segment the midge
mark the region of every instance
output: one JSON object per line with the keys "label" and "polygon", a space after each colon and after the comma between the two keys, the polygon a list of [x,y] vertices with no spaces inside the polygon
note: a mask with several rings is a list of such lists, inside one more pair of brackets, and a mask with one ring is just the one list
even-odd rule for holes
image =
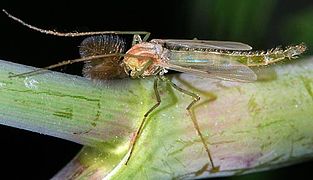
{"label": "midge", "polygon": [[[29,75],[45,70],[78,62],[86,62],[83,71],[84,76],[93,79],[112,79],[129,77],[136,78],[143,78],[149,76],[155,76],[154,85],[154,91],[157,101],[144,115],[131,143],[128,158],[124,164],[128,163],[142,130],[145,122],[150,113],[160,105],[161,101],[158,89],[159,80],[167,83],[177,90],[193,98],[190,104],[186,108],[190,116],[196,131],[199,136],[208,156],[211,167],[211,172],[219,171],[219,167],[215,165],[207,143],[202,134],[196,118],[192,114],[192,106],[200,100],[200,96],[177,86],[164,76],[168,69],[183,72],[190,73],[204,77],[231,81],[252,82],[257,80],[257,76],[250,67],[266,66],[272,63],[286,59],[294,59],[306,50],[306,46],[303,44],[292,46],[282,49],[278,48],[266,51],[258,52],[253,52],[249,45],[237,42],[221,41],[193,40],[155,39],[147,42],[150,32],[130,31],[111,31],[89,32],[81,32],[65,33],[42,29],[26,23],[3,10],[6,15],[12,19],[31,29],[50,35],[70,37],[83,36],[92,36],[87,38],[81,43],[80,50],[81,58],[77,59],[63,61],[57,64],[53,65],[37,70],[11,76],[11,77]],[[134,35],[133,41],[133,45],[127,52],[125,48],[125,41],[117,35],[124,35],[127,34]],[[145,35],[142,41],[140,35]]]}

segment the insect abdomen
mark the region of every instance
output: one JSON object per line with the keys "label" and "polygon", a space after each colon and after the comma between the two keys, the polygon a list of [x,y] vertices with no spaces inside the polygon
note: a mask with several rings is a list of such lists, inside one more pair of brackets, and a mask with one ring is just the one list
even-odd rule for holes
{"label": "insect abdomen", "polygon": [[300,45],[290,46],[284,49],[280,48],[276,48],[265,51],[232,51],[209,49],[204,50],[198,49],[188,49],[172,50],[170,59],[184,59],[197,60],[201,61],[201,59],[207,59],[211,61],[218,61],[224,59],[230,59],[238,62],[248,66],[262,66],[270,64],[286,59],[292,59],[303,53],[307,49],[304,44],[298,44]]}

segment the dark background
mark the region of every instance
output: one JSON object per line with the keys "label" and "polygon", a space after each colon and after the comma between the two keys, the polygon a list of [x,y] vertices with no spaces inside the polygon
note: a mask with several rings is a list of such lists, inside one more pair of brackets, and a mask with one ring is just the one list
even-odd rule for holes
{"label": "dark background", "polygon": [[[191,38],[238,41],[250,44],[256,49],[265,49],[274,47],[278,45],[285,45],[305,42],[309,48],[307,55],[312,54],[313,40],[313,0],[202,0],[152,1],[104,1],[100,2],[86,1],[81,2],[75,1],[60,2],[54,1],[43,1],[36,3],[21,4],[21,2],[0,3],[1,7],[18,17],[33,25],[47,29],[62,31],[88,31],[121,30],[130,31],[137,30],[148,31],[152,33],[151,38],[193,39]],[[0,126],[1,177],[9,176],[13,179],[21,178],[28,179],[49,179],[68,162],[72,159],[82,146],[55,138],[4,126]],[[83,38],[73,38],[57,37],[38,33],[24,27],[0,13],[0,59],[38,67],[50,65],[65,59],[79,58],[78,47]],[[306,175],[310,176],[313,165],[312,161],[272,171],[230,178],[231,179],[280,179],[292,176],[303,179]],[[58,69],[68,73],[80,74],[82,64],[77,64]]]}

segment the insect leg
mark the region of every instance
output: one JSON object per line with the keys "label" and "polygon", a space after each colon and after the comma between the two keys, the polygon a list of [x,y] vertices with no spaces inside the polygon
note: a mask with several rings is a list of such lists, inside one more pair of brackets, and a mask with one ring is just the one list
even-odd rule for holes
{"label": "insect leg", "polygon": [[134,46],[134,45],[142,43],[142,40],[139,34],[135,34],[134,36],[133,34],[132,46]]}
{"label": "insect leg", "polygon": [[151,33],[150,32],[146,32],[146,34],[144,34],[145,35],[143,39],[142,39],[140,35],[142,35],[142,34],[135,34],[133,35],[132,46],[133,46],[140,43],[145,42],[147,42],[148,38],[149,38]]}
{"label": "insect leg", "polygon": [[129,159],[130,159],[133,152],[135,146],[140,135],[146,120],[150,113],[154,110],[160,105],[161,101],[161,100],[158,89],[158,84],[159,78],[157,77],[155,77],[154,82],[154,91],[156,98],[157,102],[145,113],[143,118],[141,122],[139,127],[136,132],[132,142],[131,142],[129,155],[125,163],[126,166],[129,161]]}
{"label": "insect leg", "polygon": [[91,61],[95,59],[108,57],[117,56],[124,56],[124,54],[121,54],[116,53],[112,54],[108,54],[92,56],[85,57],[76,59],[68,60],[63,61],[56,64],[51,65],[46,67],[40,68],[36,70],[23,73],[12,75],[8,76],[11,78],[12,77],[22,77],[26,75],[31,75],[43,72],[47,70],[62,66],[79,62],[87,61]]}
{"label": "insect leg", "polygon": [[147,32],[143,35],[145,35],[142,41],[145,42],[147,42],[148,38],[149,38],[151,33],[149,32]]}
{"label": "insect leg", "polygon": [[150,65],[154,63],[153,62],[151,59],[148,59],[146,63],[144,65],[140,71],[136,71],[133,75],[130,75],[134,78],[139,78]]}
{"label": "insect leg", "polygon": [[143,41],[147,41],[150,35],[150,32],[142,31],[104,31],[86,32],[69,32],[67,33],[54,31],[52,30],[47,30],[40,28],[34,26],[29,24],[18,18],[12,15],[5,10],[3,9],[2,11],[10,18],[19,23],[31,29],[45,34],[57,36],[69,37],[86,36],[98,35],[107,34],[122,34],[137,35],[135,34],[145,35]]}
{"label": "insect leg", "polygon": [[193,114],[191,110],[192,106],[200,100],[200,96],[199,96],[196,94],[187,90],[181,88],[174,83],[170,80],[164,76],[161,76],[162,80],[167,82],[168,83],[175,89],[183,93],[192,97],[193,98],[192,102],[188,105],[186,109],[188,112],[190,116],[193,123],[194,127],[196,130],[207,153],[210,162],[212,167],[211,172],[217,172],[219,171],[219,167],[214,165],[213,161],[212,156],[208,147],[208,145],[203,136],[200,130],[200,128],[197,120]]}

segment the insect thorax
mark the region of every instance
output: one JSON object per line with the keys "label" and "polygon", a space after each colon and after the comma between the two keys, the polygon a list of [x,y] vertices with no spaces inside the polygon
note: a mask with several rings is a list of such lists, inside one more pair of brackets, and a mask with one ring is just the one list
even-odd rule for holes
{"label": "insect thorax", "polygon": [[144,77],[149,76],[156,75],[160,73],[164,73],[165,71],[164,67],[159,66],[161,59],[161,55],[163,50],[162,46],[157,44],[151,43],[142,43],[135,45],[128,51],[127,50],[126,56],[123,61],[124,65],[125,72],[130,75],[130,76],[135,78],[140,77]]}

